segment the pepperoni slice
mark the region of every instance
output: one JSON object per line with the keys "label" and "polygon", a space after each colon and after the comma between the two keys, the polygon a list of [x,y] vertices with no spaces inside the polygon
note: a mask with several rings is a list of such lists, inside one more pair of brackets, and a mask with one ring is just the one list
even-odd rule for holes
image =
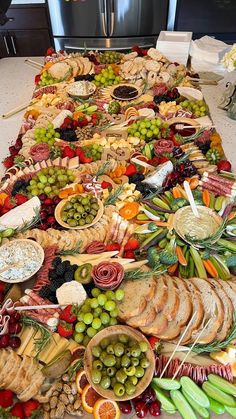
{"label": "pepperoni slice", "polygon": [[95,284],[96,285],[101,289],[108,290],[106,289],[112,290],[118,287],[122,281],[124,276],[124,270],[123,266],[119,263],[115,262],[102,262],[93,267],[92,273],[93,274],[91,274]]}
{"label": "pepperoni slice", "polygon": [[156,156],[162,156],[164,152],[165,153],[171,153],[174,146],[174,142],[170,140],[161,139],[157,141],[156,141],[154,145],[154,152]]}
{"label": "pepperoni slice", "polygon": [[30,154],[34,161],[37,162],[43,161],[48,159],[50,154],[50,148],[48,144],[44,143],[40,144],[37,144],[31,147],[30,150]]}

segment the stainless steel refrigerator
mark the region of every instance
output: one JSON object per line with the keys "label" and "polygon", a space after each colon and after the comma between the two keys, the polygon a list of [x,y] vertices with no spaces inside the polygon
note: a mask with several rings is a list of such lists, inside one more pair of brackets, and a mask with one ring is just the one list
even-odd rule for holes
{"label": "stainless steel refrigerator", "polygon": [[55,0],[48,0],[48,4],[51,22],[54,41],[56,49],[65,49],[68,51],[73,51],[80,50],[85,48],[102,50],[107,49],[116,49],[123,50],[128,49],[134,45],[138,45],[144,47],[154,46],[160,31],[166,29],[168,14],[168,0],[79,0],[75,1]]}

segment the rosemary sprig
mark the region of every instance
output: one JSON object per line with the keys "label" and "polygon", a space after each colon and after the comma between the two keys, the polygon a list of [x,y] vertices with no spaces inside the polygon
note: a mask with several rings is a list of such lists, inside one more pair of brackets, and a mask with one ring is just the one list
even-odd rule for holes
{"label": "rosemary sprig", "polygon": [[22,233],[28,230],[29,229],[33,228],[34,226],[40,222],[40,214],[38,209],[34,209],[35,215],[30,222],[26,222],[20,227],[16,229],[16,233]]}
{"label": "rosemary sprig", "polygon": [[45,347],[48,344],[52,337],[52,335],[48,329],[46,327],[39,323],[35,320],[25,315],[23,315],[21,320],[23,325],[25,326],[32,327],[35,331],[36,333],[40,331],[40,337],[35,339],[34,338],[36,354],[36,358],[38,357],[40,353]]}
{"label": "rosemary sprig", "polygon": [[75,248],[67,250],[63,250],[57,255],[62,256],[73,255],[79,253],[80,253],[82,243],[81,239],[77,244]]}
{"label": "rosemary sprig", "polygon": [[[204,132],[206,128],[201,128],[203,129],[200,129],[190,136],[184,137],[183,138],[182,142],[183,144],[194,141],[196,139]],[[194,129],[194,126],[193,127]]]}
{"label": "rosemary sprig", "polygon": [[105,161],[103,165],[102,163],[102,165],[98,170],[95,177],[98,178],[99,176],[103,176],[106,172],[107,174],[108,169],[110,166],[110,161],[106,161],[106,163]]}
{"label": "rosemary sprig", "polygon": [[204,352],[208,352],[210,353],[215,351],[219,351],[219,350],[228,346],[232,341],[236,339],[236,313],[235,311],[233,318],[233,322],[230,330],[229,333],[224,341],[222,342],[217,341],[216,339],[207,345],[202,345],[198,344],[194,346],[193,351],[199,354]]}
{"label": "rosemary sprig", "polygon": [[161,264],[157,265],[152,270],[148,271],[144,271],[139,268],[140,269],[136,269],[125,272],[124,279],[125,280],[136,280],[145,279],[155,275],[160,275],[166,271],[166,270]]}
{"label": "rosemary sprig", "polygon": [[106,206],[109,205],[114,205],[119,197],[120,194],[124,191],[124,187],[123,185],[119,185],[114,191],[115,192],[111,192],[104,202],[105,207]]}

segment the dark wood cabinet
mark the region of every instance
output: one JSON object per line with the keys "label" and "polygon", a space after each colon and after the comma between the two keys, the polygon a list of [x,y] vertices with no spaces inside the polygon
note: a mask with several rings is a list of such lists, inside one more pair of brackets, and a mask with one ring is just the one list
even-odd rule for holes
{"label": "dark wood cabinet", "polygon": [[49,22],[47,9],[46,5],[33,5],[27,6],[23,5],[13,6],[9,8],[7,15],[10,20],[3,26],[0,26],[0,58],[6,57],[23,56],[39,56],[44,55],[47,49],[51,44],[50,24]]}

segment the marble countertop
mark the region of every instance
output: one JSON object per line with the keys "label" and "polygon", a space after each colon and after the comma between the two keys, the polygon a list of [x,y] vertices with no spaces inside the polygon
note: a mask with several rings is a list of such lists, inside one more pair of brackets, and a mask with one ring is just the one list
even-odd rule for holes
{"label": "marble countertop", "polygon": [[[11,143],[14,142],[19,132],[24,111],[21,112],[7,119],[2,119],[1,115],[22,104],[27,104],[31,99],[34,88],[34,76],[38,73],[38,69],[30,66],[24,62],[25,58],[21,57],[15,58],[5,58],[0,60],[0,90],[1,94],[0,109],[0,139],[1,143],[0,152],[0,162],[8,153],[8,148]],[[227,81],[235,81],[236,77],[236,71],[235,74],[226,74],[224,80],[221,81],[218,86],[203,86],[203,94],[209,106],[211,115],[217,130],[221,136],[223,141],[223,146],[227,157],[233,164],[234,171],[236,171],[236,122],[228,118],[226,112],[217,108],[218,99],[221,95]],[[44,62],[41,56],[31,58],[39,63]],[[174,416],[173,415],[162,414],[161,418],[166,419]],[[221,418],[230,418],[225,413]],[[3,173],[3,168],[1,165],[0,174]],[[175,418],[181,418],[176,413]],[[219,416],[212,415],[212,419]],[[91,417],[86,414],[86,418]],[[68,419],[73,417],[67,416]]]}

